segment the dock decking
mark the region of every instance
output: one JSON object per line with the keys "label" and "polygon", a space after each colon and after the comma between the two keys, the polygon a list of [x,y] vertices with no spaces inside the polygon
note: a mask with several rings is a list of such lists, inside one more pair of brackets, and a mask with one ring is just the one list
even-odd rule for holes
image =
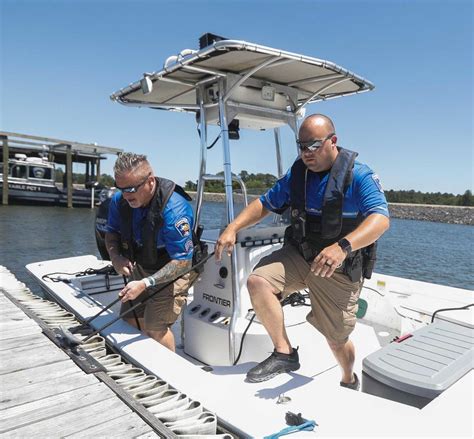
{"label": "dock decking", "polygon": [[0,437],[46,437],[50,438],[71,437],[157,438],[161,436],[110,389],[104,382],[108,380],[105,373],[86,374],[68,356],[43,334],[40,326],[20,309],[0,289]]}

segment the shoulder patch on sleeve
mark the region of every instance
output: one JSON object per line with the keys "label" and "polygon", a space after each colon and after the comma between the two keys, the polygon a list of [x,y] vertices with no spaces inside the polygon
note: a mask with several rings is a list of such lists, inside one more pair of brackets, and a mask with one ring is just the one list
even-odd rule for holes
{"label": "shoulder patch on sleeve", "polygon": [[384,191],[381,184],[380,180],[377,174],[372,174],[372,178],[380,192],[383,193],[384,193]]}
{"label": "shoulder patch on sleeve", "polygon": [[175,223],[175,227],[178,231],[182,237],[186,237],[190,235],[191,231],[190,225],[188,219],[186,218],[181,218]]}

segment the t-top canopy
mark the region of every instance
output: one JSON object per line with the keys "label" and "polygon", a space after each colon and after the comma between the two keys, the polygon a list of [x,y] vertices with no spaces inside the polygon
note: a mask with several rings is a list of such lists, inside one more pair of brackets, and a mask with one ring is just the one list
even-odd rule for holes
{"label": "t-top canopy", "polygon": [[113,94],[111,99],[126,105],[146,106],[158,109],[192,111],[199,111],[199,91],[205,84],[204,105],[216,105],[218,98],[216,83],[225,78],[224,101],[241,105],[256,106],[272,110],[297,112],[307,104],[333,98],[372,90],[375,86],[363,78],[331,62],[242,41],[230,40],[220,40],[198,51],[188,49],[167,59],[161,71],[144,75],[142,79]]}

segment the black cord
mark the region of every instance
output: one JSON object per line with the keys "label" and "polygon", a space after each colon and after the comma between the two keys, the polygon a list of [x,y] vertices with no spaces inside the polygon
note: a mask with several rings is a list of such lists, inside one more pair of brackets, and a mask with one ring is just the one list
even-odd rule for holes
{"label": "black cord", "polygon": [[[141,327],[139,321],[138,316],[135,309],[133,309],[133,315],[135,319],[136,324],[138,329],[141,331]],[[124,284],[125,286],[128,284],[128,280],[126,276],[124,275],[123,276]],[[133,300],[130,300],[130,307],[133,307]]]}
{"label": "black cord", "polygon": [[[249,322],[249,323],[243,333],[241,341],[240,346],[239,352],[237,357],[233,364],[235,366],[238,362],[240,358],[242,352],[243,346],[243,342],[247,332],[251,325],[256,315],[255,313],[254,313]],[[248,311],[253,311],[252,309]]]}
{"label": "black cord", "polygon": [[299,306],[311,306],[310,304],[306,304],[306,299],[309,298],[309,294],[302,294],[299,292],[295,292],[288,296],[282,301],[281,302],[282,307],[287,305],[291,305],[292,307]]}
{"label": "black cord", "polygon": [[[206,147],[207,151],[208,150],[215,146],[215,145],[221,136],[221,134],[219,134],[212,143],[211,145]],[[199,136],[200,137],[201,137],[201,133],[199,128],[197,128],[197,129]]]}
{"label": "black cord", "polygon": [[[280,302],[282,307],[287,305],[291,305],[292,307],[301,306],[312,306],[305,303],[306,299],[309,298],[308,290],[305,288],[306,295],[299,292],[292,293]],[[243,345],[246,334],[252,323],[256,315],[255,313],[254,313],[242,335],[238,356],[237,357],[233,364],[235,366],[238,362],[240,358],[243,349]],[[249,312],[254,310],[250,309]]]}
{"label": "black cord", "polygon": [[110,273],[106,273],[105,275],[105,279],[106,289],[108,292],[110,289]]}
{"label": "black cord", "polygon": [[220,133],[212,143],[210,146],[207,146],[207,150],[209,150],[213,147],[214,147],[218,140],[220,139],[221,135]]}
{"label": "black cord", "polygon": [[72,273],[64,272],[54,272],[46,274],[42,276],[42,280],[49,280],[53,282],[64,282],[69,283],[71,279],[66,279],[62,277],[51,277],[54,275],[63,275],[79,277],[84,276],[98,274],[102,274],[106,275],[106,285],[108,282],[108,290],[110,287],[108,275],[112,274],[116,274],[115,270],[111,264],[107,266],[100,269],[88,268],[86,270]]}
{"label": "black cord", "polygon": [[[185,275],[192,271],[196,271],[206,263],[215,253],[213,250],[210,254],[208,254],[188,269],[175,278],[163,284],[159,285],[158,289],[149,294],[149,296],[140,301],[132,307],[122,313],[111,321],[101,327],[93,332],[85,339],[80,342],[82,343],[86,343],[94,336],[124,317],[132,311],[137,307],[143,304]],[[122,299],[119,297],[112,302],[95,315],[87,320],[85,323],[88,324],[114,305]]]}
{"label": "black cord", "polygon": [[437,313],[445,311],[464,310],[468,309],[470,307],[474,306],[474,302],[473,304],[466,305],[462,307],[451,308],[447,308],[439,309],[434,312],[432,316],[431,322],[432,324]]}

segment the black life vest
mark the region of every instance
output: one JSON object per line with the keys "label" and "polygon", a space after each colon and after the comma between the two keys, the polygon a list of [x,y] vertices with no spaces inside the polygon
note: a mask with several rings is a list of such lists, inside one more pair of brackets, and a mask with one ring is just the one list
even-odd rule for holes
{"label": "black life vest", "polygon": [[308,174],[312,172],[306,166],[300,157],[294,164],[291,169],[290,193],[291,223],[293,239],[299,242],[303,240],[307,241],[313,249],[317,253],[325,247],[337,241],[355,229],[361,223],[361,218],[343,218],[343,209],[344,194],[352,182],[354,164],[357,153],[338,147],[339,153],[330,171],[323,199],[321,216],[306,213],[306,185]]}
{"label": "black life vest", "polygon": [[122,254],[130,260],[137,263],[146,270],[155,272],[167,264],[171,259],[165,248],[157,249],[157,237],[159,230],[163,224],[163,217],[162,212],[173,192],[176,192],[182,196],[189,202],[192,198],[186,193],[182,187],[167,179],[155,177],[157,188],[153,197],[150,203],[150,207],[144,220],[142,226],[142,245],[138,245],[133,238],[133,211],[123,196],[119,204],[121,242]]}
{"label": "black life vest", "polygon": [[[339,153],[330,171],[323,199],[321,216],[306,214],[306,185],[308,173],[312,172],[306,166],[301,159],[296,160],[291,169],[290,195],[291,223],[285,234],[286,241],[296,246],[306,260],[312,259],[324,248],[338,241],[357,228],[363,219],[360,214],[355,218],[343,218],[343,211],[344,194],[352,183],[354,163],[358,153],[338,147]],[[354,282],[359,280],[363,277],[370,279],[376,260],[376,242],[352,253],[344,260],[343,271]]]}

